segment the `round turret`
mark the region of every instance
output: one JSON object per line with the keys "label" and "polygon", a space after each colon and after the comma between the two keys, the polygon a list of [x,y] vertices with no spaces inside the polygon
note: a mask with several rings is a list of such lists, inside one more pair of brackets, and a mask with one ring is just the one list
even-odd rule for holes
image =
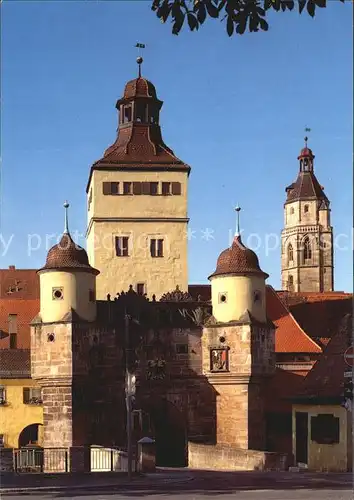
{"label": "round turret", "polygon": [[265,281],[268,276],[260,267],[257,255],[250,249],[243,245],[240,234],[234,237],[231,247],[223,251],[218,258],[216,269],[213,274],[209,276],[211,283],[213,315],[217,321],[224,322],[237,321],[241,320],[248,311],[254,319],[262,322],[266,322],[265,293]]}
{"label": "round turret", "polygon": [[40,281],[40,313],[43,322],[61,322],[69,313],[75,312],[81,320],[94,321],[96,317],[96,277],[99,273],[99,271],[90,266],[87,254],[85,250],[74,242],[68,230],[67,217],[67,208],[70,206],[66,203],[64,206],[66,210],[65,217],[65,229],[60,241],[49,250],[47,256],[45,266],[38,270]]}

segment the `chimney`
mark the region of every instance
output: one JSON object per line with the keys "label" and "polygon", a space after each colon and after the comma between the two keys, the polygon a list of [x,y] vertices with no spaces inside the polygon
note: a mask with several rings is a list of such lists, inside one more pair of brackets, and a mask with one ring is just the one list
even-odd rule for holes
{"label": "chimney", "polygon": [[11,271],[15,270],[15,266],[14,265],[10,265],[9,267],[9,271],[10,269]]}

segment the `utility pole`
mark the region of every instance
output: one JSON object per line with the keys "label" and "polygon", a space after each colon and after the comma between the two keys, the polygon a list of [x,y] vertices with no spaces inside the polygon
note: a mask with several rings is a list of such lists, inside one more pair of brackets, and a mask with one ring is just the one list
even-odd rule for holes
{"label": "utility pole", "polygon": [[129,315],[127,314],[127,310],[125,310],[125,357],[126,373],[125,382],[126,404],[126,417],[127,423],[126,427],[127,439],[128,470],[128,480],[130,481],[132,477],[132,463],[133,459],[132,452],[132,397],[135,393],[135,376],[131,372],[131,350],[129,329],[130,319]]}

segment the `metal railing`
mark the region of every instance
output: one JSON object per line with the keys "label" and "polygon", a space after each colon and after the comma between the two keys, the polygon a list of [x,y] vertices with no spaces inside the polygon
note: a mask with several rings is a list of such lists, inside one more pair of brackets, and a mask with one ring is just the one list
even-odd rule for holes
{"label": "metal railing", "polygon": [[[72,470],[71,465],[75,467],[74,462],[71,464],[72,460],[70,448],[32,448],[28,447],[14,450],[13,455],[13,466],[15,471],[21,473],[66,473]],[[91,472],[128,472],[128,456],[127,452],[119,448],[107,448],[100,446],[92,446],[87,449],[82,448],[82,458],[88,450],[88,460],[87,469]],[[136,460],[134,459],[132,465],[133,473],[137,470]]]}
{"label": "metal railing", "polygon": [[59,448],[49,448],[45,449],[39,448],[23,448],[14,450],[14,469],[18,472],[69,472],[69,454],[67,449]]}

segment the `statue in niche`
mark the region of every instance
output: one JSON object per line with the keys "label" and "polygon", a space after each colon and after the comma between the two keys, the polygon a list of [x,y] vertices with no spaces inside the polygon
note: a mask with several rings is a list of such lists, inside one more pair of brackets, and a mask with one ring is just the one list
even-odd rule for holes
{"label": "statue in niche", "polygon": [[223,371],[228,371],[228,349],[226,348],[222,348],[218,349],[212,349],[211,352],[210,367],[210,371],[214,372]]}

